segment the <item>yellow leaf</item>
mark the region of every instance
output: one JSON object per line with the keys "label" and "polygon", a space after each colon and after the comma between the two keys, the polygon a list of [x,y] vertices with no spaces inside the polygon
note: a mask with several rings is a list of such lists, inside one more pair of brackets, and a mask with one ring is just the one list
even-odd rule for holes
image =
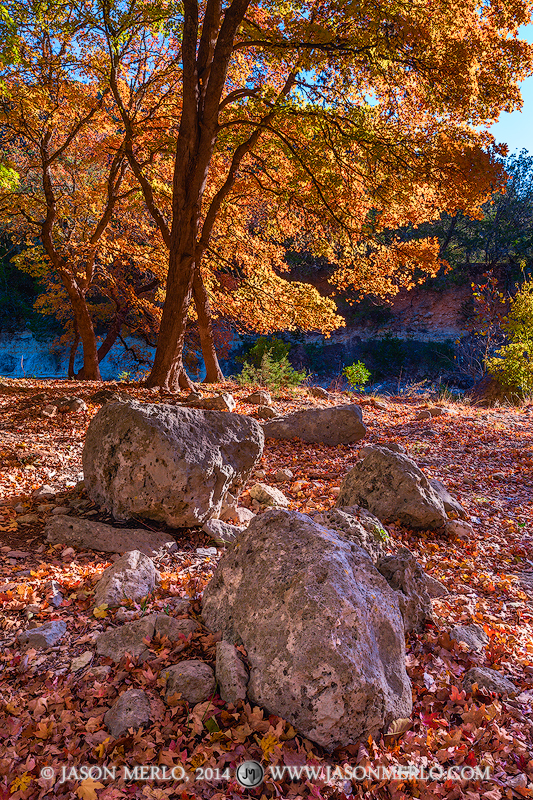
{"label": "yellow leaf", "polygon": [[24,791],[28,788],[32,781],[32,777],[29,772],[25,772],[22,776],[16,778],[10,786],[10,793],[12,794],[19,790]]}
{"label": "yellow leaf", "polygon": [[104,788],[103,784],[99,782],[95,782],[93,779],[87,778],[81,782],[80,786],[77,788],[76,793],[81,800],[97,800],[96,789]]}
{"label": "yellow leaf", "polygon": [[107,617],[107,613],[108,605],[107,603],[104,603],[100,606],[98,606],[94,608],[93,612],[93,616],[96,618],[103,618]]}

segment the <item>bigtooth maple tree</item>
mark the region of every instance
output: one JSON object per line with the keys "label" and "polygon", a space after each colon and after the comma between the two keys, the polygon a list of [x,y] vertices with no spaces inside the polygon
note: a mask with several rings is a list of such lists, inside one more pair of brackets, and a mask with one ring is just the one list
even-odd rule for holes
{"label": "bigtooth maple tree", "polygon": [[[372,291],[394,291],[399,282],[409,283],[415,265],[432,272],[439,262],[436,242],[396,243],[389,231],[407,223],[416,224],[456,207],[472,214],[501,176],[490,153],[492,139],[479,128],[520,104],[519,81],[531,71],[531,46],[517,38],[518,27],[530,20],[531,8],[528,0],[503,5],[499,0],[431,0],[366,2],[250,0],[185,0],[181,3],[97,0],[92,5],[91,30],[105,39],[108,52],[107,76],[126,130],[127,155],[155,221],[162,222],[152,150],[144,159],[134,147],[142,115],[120,83],[135,62],[135,50],[145,50],[151,32],[153,52],[136,75],[138,99],[165,74],[179,91],[166,131],[168,148],[174,155],[168,231],[169,265],[158,346],[148,384],[174,389],[188,384],[182,357],[187,315],[194,284],[201,274],[201,262],[223,210],[242,175],[268,177],[262,191],[274,191],[280,202],[297,211],[303,222],[314,221],[317,244],[339,263],[338,282],[372,287]],[[262,160],[264,147],[283,163],[286,174]]]}
{"label": "bigtooth maple tree", "polygon": [[[165,274],[156,275],[160,249],[153,224],[142,206],[135,205],[138,186],[130,177],[121,134],[105,106],[107,95],[89,75],[74,69],[72,59],[79,22],[73,13],[51,6],[45,19],[37,6],[11,10],[18,23],[18,62],[4,65],[1,71],[0,102],[1,138],[5,163],[17,178],[0,187],[0,213],[6,231],[16,240],[26,243],[18,257],[19,265],[39,277],[48,288],[37,302],[65,323],[67,336],[72,341],[69,375],[73,377],[75,352],[81,339],[84,365],[77,378],[100,380],[99,363],[110,350],[128,321],[135,332],[150,333],[155,341],[160,313],[153,296]],[[109,325],[107,336],[98,344],[94,321]]]}

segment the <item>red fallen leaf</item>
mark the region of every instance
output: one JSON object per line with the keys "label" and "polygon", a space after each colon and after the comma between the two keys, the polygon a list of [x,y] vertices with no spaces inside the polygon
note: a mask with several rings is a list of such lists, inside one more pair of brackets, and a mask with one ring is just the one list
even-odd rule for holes
{"label": "red fallen leaf", "polygon": [[420,718],[423,724],[432,729],[435,729],[441,727],[449,727],[449,723],[445,720],[439,717],[439,712],[428,713],[423,712],[420,714]]}

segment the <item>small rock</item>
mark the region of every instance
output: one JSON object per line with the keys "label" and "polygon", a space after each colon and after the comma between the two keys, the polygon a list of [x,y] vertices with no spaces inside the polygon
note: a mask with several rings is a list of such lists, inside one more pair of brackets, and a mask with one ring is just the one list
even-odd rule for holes
{"label": "small rock", "polygon": [[442,482],[434,478],[430,478],[429,482],[433,489],[443,502],[446,513],[450,518],[457,517],[465,519],[467,515],[465,510],[462,506],[448,491]]}
{"label": "small rock", "polygon": [[270,406],[272,403],[272,398],[269,392],[265,390],[259,390],[248,396],[249,397],[244,398],[244,402],[255,405],[260,406]]}
{"label": "small rock", "polygon": [[109,628],[98,636],[96,642],[97,654],[109,657],[118,662],[127,652],[134,657],[141,657],[147,650],[147,646],[143,639],[151,640],[154,634],[155,628],[156,615],[152,614],[122,625],[116,628]]}
{"label": "small rock", "polygon": [[252,498],[263,505],[286,508],[289,506],[290,501],[280,490],[263,483],[258,483],[250,488],[249,493]]}
{"label": "small rock", "polygon": [[237,526],[246,526],[256,515],[249,509],[242,506],[238,506],[233,509],[228,509],[221,514],[221,520],[225,522],[231,521],[235,522]]}
{"label": "small rock", "polygon": [[449,591],[446,586],[437,579],[431,576],[426,574],[426,587],[430,598],[433,599],[443,597],[449,594]]}
{"label": "small rock", "polygon": [[171,611],[175,614],[182,614],[190,612],[190,602],[186,598],[180,597],[170,597],[164,602],[166,603],[165,608]]}
{"label": "small rock", "polygon": [[95,594],[95,606],[106,604],[110,607],[119,606],[125,598],[133,600],[140,600],[151,592],[160,581],[160,577],[151,559],[139,551],[135,550],[124,554],[111,566],[104,571],[96,587]]}
{"label": "small rock", "polygon": [[281,482],[292,480],[294,476],[293,472],[287,468],[283,468],[276,471],[274,475],[275,480]]}
{"label": "small rock", "polygon": [[[14,509],[17,514],[22,514],[26,511],[26,507],[22,504],[19,504],[15,506]],[[39,510],[39,506],[38,509],[36,510]]]}
{"label": "small rock", "polygon": [[259,479],[259,480],[263,480],[266,476],[266,471],[263,469],[257,469],[253,471],[253,476]]}
{"label": "small rock", "polygon": [[417,420],[424,420],[431,419],[432,415],[429,410],[425,409],[421,409],[418,413],[416,417]]}
{"label": "small rock", "polygon": [[150,721],[150,706],[149,699],[144,691],[138,689],[132,688],[123,693],[104,716],[104,722],[114,738],[120,737],[130,729],[137,729]]}
{"label": "small rock", "polygon": [[94,405],[101,405],[107,402],[119,402],[124,399],[127,399],[127,395],[120,394],[109,389],[100,389],[89,397],[89,402]]}
{"label": "small rock", "polygon": [[433,406],[428,408],[429,414],[430,412],[431,417],[436,417],[444,415],[448,415],[451,413],[450,412],[447,408],[439,406]]}
{"label": "small rock", "polygon": [[327,400],[331,398],[331,394],[326,390],[322,387],[318,386],[314,386],[309,388],[309,395],[318,399]]}
{"label": "small rock", "polygon": [[55,492],[53,488],[48,485],[43,485],[37,489],[32,493],[32,497],[37,500],[39,499],[48,500],[53,500],[55,497]]}
{"label": "small rock", "polygon": [[18,639],[21,645],[33,648],[37,650],[46,650],[56,645],[65,635],[67,628],[66,623],[62,620],[53,620],[53,621],[25,631],[19,635]]}
{"label": "small rock", "polygon": [[232,544],[235,540],[236,536],[240,533],[241,529],[233,525],[231,525],[220,520],[212,519],[206,522],[202,528],[202,530],[210,536],[217,545],[224,546],[228,544]]}
{"label": "small rock", "polygon": [[259,418],[265,420],[274,419],[279,416],[279,412],[274,409],[273,407],[269,406],[258,406],[256,413]]}
{"label": "small rock", "polygon": [[216,667],[215,672],[220,696],[224,701],[235,705],[238,701],[246,699],[246,689],[249,677],[247,669],[240,658],[234,645],[226,641],[219,641],[216,647]]}
{"label": "small rock", "polygon": [[65,515],[69,513],[70,509],[69,507],[63,506],[55,506],[52,510],[52,514],[55,515]]}
{"label": "small rock", "polygon": [[88,670],[85,677],[89,679],[94,678],[95,680],[102,681],[107,678],[111,671],[111,667],[108,665],[102,665],[100,666],[93,667],[89,670]]}
{"label": "small rock", "polygon": [[7,558],[24,559],[30,557],[30,553],[25,551],[15,550],[9,550],[6,554]]}
{"label": "small rock", "polygon": [[188,402],[187,405],[192,408],[197,408],[207,410],[226,411],[233,412],[236,406],[235,398],[230,394],[224,392],[214,397],[204,398]]}
{"label": "small rock", "polygon": [[169,640],[174,642],[179,641],[181,635],[186,637],[200,629],[198,623],[191,619],[177,619],[166,614],[158,614],[155,623],[155,632],[162,636],[166,636]]}
{"label": "small rock", "polygon": [[202,661],[195,659],[183,661],[161,672],[166,679],[165,698],[167,702],[177,693],[181,694],[182,698],[192,705],[206,701],[214,695],[216,683],[213,669]]}
{"label": "small rock", "polygon": [[86,667],[91,661],[93,657],[93,651],[86,651],[71,661],[70,670],[71,672],[75,672]]}
{"label": "small rock", "polygon": [[388,405],[383,401],[375,397],[371,397],[373,398],[370,398],[370,405],[371,405],[379,410],[384,410],[384,411],[388,410]]}
{"label": "small rock", "polygon": [[431,602],[426,583],[426,577],[424,571],[407,548],[400,548],[396,553],[384,556],[377,561],[377,568],[387,581],[391,587],[397,591],[406,632],[421,630],[427,621],[431,621],[433,617]]}
{"label": "small rock", "polygon": [[37,511],[40,513],[46,513],[50,511],[54,508],[54,504],[50,503],[42,503],[44,504],[39,504],[37,507]]}
{"label": "small rock", "polygon": [[51,404],[47,404],[41,408],[40,412],[40,416],[44,418],[50,418],[54,417],[57,413],[57,406]]}
{"label": "small rock", "polygon": [[87,406],[84,400],[80,398],[74,397],[64,397],[58,403],[58,410],[62,413],[66,413],[71,412],[76,413],[80,413],[87,410]]}
{"label": "small rock", "polygon": [[517,689],[513,682],[495,670],[485,667],[474,667],[465,674],[463,682],[466,691],[471,692],[473,684],[477,684],[480,688],[484,688],[491,692],[506,695],[514,693]]}
{"label": "small rock", "polygon": [[481,651],[489,642],[489,638],[481,626],[475,623],[464,626],[455,626],[450,632],[450,638],[467,645],[468,649],[471,651]]}
{"label": "small rock", "polygon": [[198,555],[207,556],[209,557],[218,555],[218,552],[216,547],[209,547],[205,548],[201,547],[200,548],[196,548],[196,552]]}
{"label": "small rock", "polygon": [[469,540],[472,536],[474,532],[473,526],[469,523],[462,520],[448,520],[445,525],[445,530],[449,537],[456,537],[465,540]]}
{"label": "small rock", "polygon": [[26,514],[17,517],[16,521],[20,524],[34,524],[39,521],[39,517],[35,514]]}

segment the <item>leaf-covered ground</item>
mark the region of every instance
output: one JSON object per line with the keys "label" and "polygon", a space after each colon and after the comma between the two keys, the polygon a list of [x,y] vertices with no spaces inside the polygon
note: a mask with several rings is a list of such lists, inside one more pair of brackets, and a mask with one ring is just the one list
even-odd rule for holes
{"label": "leaf-covered ground", "polygon": [[[459,798],[495,800],[533,796],[533,406],[484,410],[457,404],[449,404],[450,414],[419,422],[415,417],[424,403],[421,399],[390,398],[384,411],[363,400],[368,443],[402,442],[428,476],[441,479],[467,510],[476,533],[467,541],[430,534],[413,534],[395,525],[387,526],[395,543],[409,546],[425,569],[449,588],[451,594],[434,604],[436,623],[409,637],[407,663],[413,686],[414,709],[410,726],[403,732],[329,754],[297,735],[289,724],[252,706],[226,706],[218,698],[190,709],[182,702],[170,708],[162,702],[161,669],[184,658],[197,657],[213,664],[216,640],[205,630],[177,644],[153,639],[151,657],[142,664],[124,660],[118,664],[94,654],[94,636],[113,622],[115,612],[94,617],[92,595],[95,581],[110,562],[109,555],[46,544],[42,529],[54,506],[70,506],[70,512],[109,522],[77,489],[85,429],[99,407],[90,404],[86,412],[60,414],[49,420],[38,416],[44,401],[72,394],[87,400],[98,386],[71,382],[5,381],[0,387],[0,600],[3,606],[0,621],[0,800],[45,797],[115,800],[122,798],[231,798],[245,796],[291,798]],[[347,780],[334,772],[329,781],[267,777],[257,790],[242,789],[235,779],[124,781],[120,765],[182,766],[191,777],[208,768],[234,773],[236,765],[250,758],[268,765],[344,765],[489,766],[492,774],[489,781]],[[333,506],[342,477],[358,458],[358,447],[311,446],[294,441],[267,444],[261,466],[269,483],[279,467],[289,467],[295,478],[277,485],[291,499],[291,507],[308,513]],[[158,565],[163,574],[162,586],[137,613],[166,608],[172,596],[190,597],[194,615],[200,615],[199,599],[219,557],[197,554],[197,548],[213,545],[202,531],[176,531],[179,550]],[[130,687],[142,687],[151,697],[153,725],[117,740],[111,738],[103,723],[103,715],[121,692]],[[475,665],[491,666],[505,673],[519,687],[516,695],[504,700],[478,690],[474,697],[462,691],[463,672]],[[54,619],[66,620],[69,632],[60,645],[49,651],[21,650],[15,638],[20,629]],[[450,628],[457,623],[481,623],[491,642],[481,654],[469,653],[447,635]],[[118,777],[61,781],[63,767],[116,765]],[[279,410],[328,404],[302,395],[277,399]],[[165,402],[170,397],[130,386],[118,387],[144,401]],[[46,483],[58,493],[53,501],[32,499],[32,492]],[[254,407],[239,401],[237,412],[253,413]],[[55,778],[40,777],[44,766],[55,771]],[[34,513],[35,521],[19,523],[17,517]],[[64,601],[57,607],[50,601],[59,590]],[[246,392],[225,385],[239,398]]]}

